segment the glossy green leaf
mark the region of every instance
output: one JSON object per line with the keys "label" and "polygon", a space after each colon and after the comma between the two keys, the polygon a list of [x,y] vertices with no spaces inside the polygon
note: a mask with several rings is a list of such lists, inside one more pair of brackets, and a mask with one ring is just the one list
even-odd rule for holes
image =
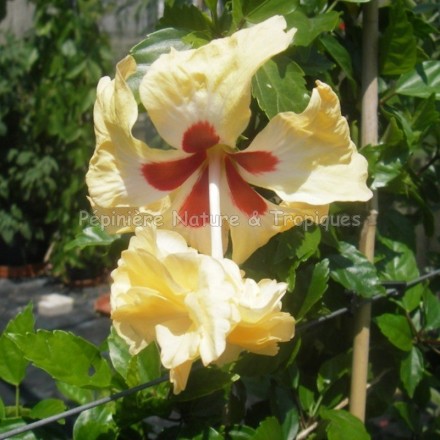
{"label": "glossy green leaf", "polygon": [[347,50],[336,38],[329,34],[323,34],[319,39],[327,51],[330,55],[336,62],[348,78],[355,84],[355,80],[353,74],[353,70],[351,56]]}
{"label": "glossy green leaf", "polygon": [[420,428],[420,416],[414,406],[409,402],[401,401],[397,401],[393,405],[399,415],[408,427],[412,432],[418,432]]}
{"label": "glossy green leaf", "polygon": [[282,428],[278,420],[274,417],[269,417],[262,421],[259,425],[255,432],[254,436],[254,440],[268,440],[266,439],[275,440],[285,440]]}
{"label": "glossy green leaf", "polygon": [[107,339],[108,344],[109,354],[112,364],[116,371],[126,380],[128,372],[130,366],[130,362],[133,356],[129,352],[129,348],[127,342],[122,339],[117,333],[113,326],[111,329],[110,334]]}
{"label": "glossy green leaf", "polygon": [[321,409],[320,413],[321,417],[325,420],[329,421],[326,431],[328,440],[369,440],[370,436],[366,430],[364,424],[356,417],[344,410]]}
{"label": "glossy green leaf", "polygon": [[245,425],[236,425],[238,426],[233,426],[228,432],[229,437],[230,435],[231,440],[253,440],[254,438],[255,433],[255,429]]}
{"label": "glossy green leaf", "polygon": [[412,25],[407,16],[405,5],[401,0],[391,3],[390,8],[390,21],[380,44],[381,49],[380,53],[381,57],[381,73],[384,75],[399,75],[407,72],[414,68],[417,61],[417,40],[414,35]]}
{"label": "glossy green leaf", "polygon": [[78,248],[84,248],[92,246],[109,246],[121,236],[118,234],[110,234],[105,231],[101,226],[88,226],[81,231],[76,237],[76,238],[67,244],[65,248],[67,250]]}
{"label": "glossy green leaf", "polygon": [[363,297],[369,298],[379,294],[383,294],[385,291],[378,278],[376,269],[372,263],[358,250],[351,244],[344,242],[339,242],[339,255],[329,255],[330,267],[330,277],[342,285],[347,289],[354,292]]}
{"label": "glossy green leaf", "polygon": [[413,346],[410,351],[406,353],[404,358],[401,363],[400,368],[400,378],[410,398],[413,398],[415,390],[422,378],[424,373],[424,362],[423,355],[417,347]]}
{"label": "glossy green leaf", "polygon": [[381,331],[388,340],[396,347],[404,351],[410,351],[413,346],[413,335],[410,326],[406,317],[399,315],[391,314],[387,313],[377,317],[375,320]]}
{"label": "glossy green leaf", "polygon": [[310,18],[302,12],[298,10],[296,10],[285,16],[288,27],[296,28],[297,30],[294,36],[293,43],[294,46],[308,46],[312,43],[314,39],[324,32],[330,32],[336,27],[339,22],[339,13],[333,11],[318,15],[314,17]]}
{"label": "glossy green leaf", "polygon": [[130,52],[137,64],[136,72],[128,78],[127,82],[137,97],[140,82],[150,66],[161,54],[169,52],[172,47],[177,50],[189,49],[190,47],[182,41],[183,37],[188,34],[188,31],[181,30],[170,28],[162,29],[148,35],[146,39],[142,41],[133,47]]}
{"label": "glossy green leaf", "polygon": [[73,431],[73,440],[96,440],[102,438],[106,440],[117,439],[117,428],[113,418],[114,404],[105,404],[107,405],[97,407],[83,412],[80,414],[75,423]]}
{"label": "glossy green leaf", "polygon": [[431,330],[440,330],[440,301],[438,297],[428,290],[425,290],[423,297],[423,305],[425,321],[424,330],[428,331]]}
{"label": "glossy green leaf", "polygon": [[168,29],[186,29],[192,31],[212,31],[212,23],[209,17],[199,8],[192,4],[179,4],[175,3],[173,6],[165,5],[163,16],[159,22],[160,27]]}
{"label": "glossy green leaf", "polygon": [[68,399],[81,405],[91,402],[95,398],[95,394],[93,390],[88,389],[80,387],[75,385],[69,384],[62,382],[57,382],[56,384],[57,388],[62,394],[64,396]]}
{"label": "glossy green leaf", "polygon": [[6,412],[4,403],[2,399],[0,397],[0,421],[5,418]]}
{"label": "glossy green leaf", "polygon": [[100,354],[98,349],[91,343],[79,337],[67,332],[58,330],[53,331],[39,330],[35,333],[20,335],[12,335],[13,340],[24,353],[27,359],[39,368],[43,369],[55,379],[64,382],[79,386],[101,387],[105,387],[109,386],[111,378],[111,372],[107,362]]}
{"label": "glossy green leaf", "polygon": [[397,281],[411,281],[415,279],[420,275],[414,253],[408,246],[407,244],[394,240],[389,239],[381,236],[379,239],[380,245],[377,252],[378,254],[382,254],[382,261],[380,262],[381,272],[381,277],[386,280]]}
{"label": "glossy green leaf", "polygon": [[15,334],[25,334],[33,331],[35,322],[32,310],[33,310],[31,302],[27,307],[8,323],[4,331],[0,337],[0,378],[13,385],[19,385],[24,378],[26,373],[26,369],[29,363],[25,358],[20,348],[11,340],[10,335]]}
{"label": "glossy green leaf", "polygon": [[46,399],[38,402],[31,410],[28,416],[35,419],[43,419],[60,413],[65,411],[66,407],[65,403],[59,399]]}
{"label": "glossy green leaf", "polygon": [[312,410],[315,405],[315,396],[314,391],[309,388],[308,387],[301,384],[300,384],[298,388],[298,395],[301,406],[303,410],[310,414]]}
{"label": "glossy green leaf", "polygon": [[406,73],[399,78],[396,84],[396,93],[403,95],[423,98],[427,98],[434,94],[437,100],[440,99],[440,60],[430,60],[417,65],[413,71]]}
{"label": "glossy green leaf", "polygon": [[302,304],[300,309],[295,316],[298,321],[302,319],[313,306],[320,300],[327,289],[328,285],[328,281],[330,272],[329,267],[329,260],[325,259],[315,265],[314,270],[313,268],[312,278],[307,290],[307,293]]}
{"label": "glossy green leaf", "polygon": [[249,11],[245,9],[244,14],[244,19],[251,23],[258,23],[263,21],[269,18],[274,15],[286,15],[296,10],[298,6],[298,1],[272,0],[265,0],[261,2],[246,2],[249,6]]}
{"label": "glossy green leaf", "polygon": [[277,60],[270,60],[263,65],[257,72],[253,79],[253,94],[256,98],[261,109],[265,112],[269,119],[273,118],[277,113],[288,111],[292,111],[299,113],[303,111],[307,105],[309,98],[305,85],[304,73],[297,64],[280,56]]}

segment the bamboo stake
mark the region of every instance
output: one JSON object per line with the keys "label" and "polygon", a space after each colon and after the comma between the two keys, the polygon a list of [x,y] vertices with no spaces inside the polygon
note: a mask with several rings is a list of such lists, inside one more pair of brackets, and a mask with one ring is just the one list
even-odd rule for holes
{"label": "bamboo stake", "polygon": [[[378,141],[378,77],[378,0],[372,0],[363,6],[363,53],[362,76],[362,101],[361,140],[362,146],[369,145],[377,145]],[[371,310],[371,302],[360,306],[355,315],[352,369],[350,399],[350,412],[364,422],[365,417],[369,349]],[[378,205],[377,195],[375,193],[370,203],[370,213],[364,224],[361,234],[359,249],[373,263],[374,256],[376,224]]]}

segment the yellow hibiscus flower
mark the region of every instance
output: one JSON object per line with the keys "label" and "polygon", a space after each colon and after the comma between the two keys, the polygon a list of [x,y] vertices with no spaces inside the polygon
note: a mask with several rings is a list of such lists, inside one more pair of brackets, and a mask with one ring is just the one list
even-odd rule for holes
{"label": "yellow hibiscus flower", "polygon": [[[258,68],[273,56],[285,50],[292,41],[294,30],[287,31],[284,17],[275,16],[259,24],[236,32],[232,36],[215,40],[197,49],[176,51],[161,55],[149,68],[139,86],[140,99],[158,133],[174,149],[160,150],[151,148],[133,136],[132,129],[138,118],[138,105],[126,81],[137,70],[133,57],[127,57],[118,64],[115,80],[104,78],[99,83],[94,115],[97,145],[87,176],[90,195],[96,205],[102,207],[146,207],[168,197],[163,214],[163,227],[178,230],[190,244],[206,254],[210,252],[209,172],[214,166],[219,170],[220,208],[225,249],[229,232],[232,240],[232,259],[240,263],[277,233],[295,225],[302,219],[322,219],[332,201],[367,201],[372,195],[366,184],[367,162],[357,151],[350,137],[347,121],[342,117],[338,98],[328,85],[318,81],[307,107],[302,113],[284,112],[276,115],[242,152],[236,148],[237,140],[250,121],[251,81]],[[272,190],[282,201],[281,205],[274,204],[258,193],[254,187]],[[294,217],[297,221],[284,221],[283,215]]]}

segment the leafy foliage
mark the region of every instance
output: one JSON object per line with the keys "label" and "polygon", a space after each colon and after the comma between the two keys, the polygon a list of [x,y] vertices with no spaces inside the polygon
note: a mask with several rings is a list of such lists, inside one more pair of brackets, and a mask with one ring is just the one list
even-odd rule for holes
{"label": "leafy foliage", "polygon": [[[379,226],[375,263],[369,262],[357,249],[359,228],[365,215],[364,206],[341,204],[332,206],[329,219],[320,226],[304,224],[276,236],[242,265],[248,276],[258,279],[275,278],[290,285],[282,306],[298,319],[298,334],[273,357],[243,354],[235,364],[206,368],[193,368],[186,391],[173,397],[167,382],[82,414],[75,422],[74,439],[140,439],[144,438],[215,439],[292,439],[309,428],[309,439],[395,438],[392,432],[377,423],[377,417],[407,438],[431,439],[440,437],[438,413],[440,407],[438,350],[440,317],[439,285],[422,283],[402,289],[398,296],[385,297],[384,282],[403,287],[426,269],[417,265],[415,228],[421,229],[434,240],[439,240],[434,224],[440,201],[439,106],[440,87],[439,78],[438,18],[434,4],[425,2],[415,4],[400,0],[380,8],[380,144],[361,148],[369,163],[370,183],[379,195]],[[299,28],[293,45],[281,56],[263,66],[253,80],[253,108],[258,114],[246,130],[245,136],[251,140],[266,121],[279,111],[301,111],[307,103],[310,89],[318,78],[332,85],[341,97],[342,108],[351,125],[353,139],[357,141],[360,122],[362,9],[364,1],[339,1],[229,0],[218,5],[216,0],[208,0],[203,11],[182,0],[168,1],[158,30],[130,51],[138,63],[138,72],[130,79],[132,88],[154,60],[170,48],[195,47],[276,14],[284,14],[289,25]],[[99,348],[69,333],[35,330],[30,307],[12,321],[0,337],[0,378],[19,387],[30,361],[53,376],[65,398],[81,404],[94,400],[97,392],[104,396],[162,376],[157,346],[151,345],[132,357],[124,341],[112,332],[105,347]],[[345,409],[351,365],[352,320],[344,315],[315,326],[314,322],[344,306],[379,295],[384,297],[374,303],[369,372],[368,418],[365,426]],[[0,432],[63,408],[60,401],[48,401],[30,409],[0,403]],[[110,244],[110,238],[89,227],[75,241],[81,247]],[[33,164],[33,152],[9,153],[17,165]],[[65,42],[57,47],[55,55],[73,56],[77,47]],[[50,134],[69,138],[55,115]],[[424,256],[427,268],[439,266],[439,252]],[[26,62],[18,65],[24,75],[34,64],[31,50]],[[81,51],[79,65],[93,66]],[[44,165],[49,171],[60,165],[48,162]],[[77,366],[66,372],[67,363]],[[52,68],[62,70],[55,60]]]}

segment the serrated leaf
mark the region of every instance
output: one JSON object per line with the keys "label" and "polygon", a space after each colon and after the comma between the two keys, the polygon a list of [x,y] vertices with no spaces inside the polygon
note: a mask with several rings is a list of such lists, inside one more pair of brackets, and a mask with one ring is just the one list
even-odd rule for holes
{"label": "serrated leaf", "polygon": [[329,440],[369,440],[370,436],[366,430],[364,424],[356,417],[344,410],[321,409],[320,414],[322,418],[330,422],[326,428],[327,438]]}
{"label": "serrated leaf", "polygon": [[266,439],[275,440],[285,440],[283,433],[282,428],[278,420],[274,417],[269,417],[262,421],[259,425],[255,432],[254,436],[254,440],[268,440]]}
{"label": "serrated leaf", "polygon": [[383,314],[383,315],[376,317],[375,320],[381,331],[388,340],[396,347],[404,351],[410,351],[413,346],[413,335],[409,324],[407,318],[401,315],[387,314]]}
{"label": "serrated leaf", "polygon": [[257,72],[253,79],[253,94],[256,98],[260,107],[270,119],[280,112],[291,111],[298,113],[302,112],[305,108],[309,100],[309,96],[305,86],[304,72],[296,63],[283,57],[278,57],[277,60],[270,60],[263,65]]}
{"label": "serrated leaf", "polygon": [[384,75],[399,75],[407,72],[414,68],[417,61],[417,40],[414,34],[412,24],[408,19],[405,4],[401,1],[396,1],[391,3],[390,8],[390,20],[380,44],[381,48],[381,73]]}
{"label": "serrated leaf", "polygon": [[99,438],[105,438],[106,440],[117,439],[117,428],[112,416],[114,409],[114,404],[106,404],[108,405],[101,406],[82,412],[76,421],[73,430],[73,440],[95,440]]}
{"label": "serrated leaf", "polygon": [[83,248],[94,246],[108,246],[121,237],[117,234],[110,234],[105,231],[101,226],[90,226],[85,228],[77,235],[75,239],[66,244],[65,249],[68,250],[78,248],[82,249]]}
{"label": "serrated leaf", "polygon": [[62,400],[58,399],[45,399],[37,403],[31,410],[28,416],[35,419],[43,419],[63,412],[66,408],[65,404]]}
{"label": "serrated leaf", "polygon": [[414,392],[417,386],[421,380],[423,376],[424,372],[424,360],[423,355],[417,347],[413,346],[409,352],[405,356],[400,366],[400,378],[410,398],[414,397]]}
{"label": "serrated leaf", "polygon": [[25,309],[9,322],[0,338],[0,378],[13,385],[19,385],[24,378],[26,373],[26,369],[29,363],[24,356],[20,349],[10,337],[11,334],[25,334],[34,330],[35,321],[32,310],[33,310],[31,302]]}
{"label": "serrated leaf", "polygon": [[339,255],[329,255],[330,267],[330,277],[342,285],[347,289],[354,292],[363,297],[370,298],[376,295],[386,293],[379,280],[375,266],[358,250],[351,244],[344,242],[339,242]]}
{"label": "serrated leaf", "polygon": [[330,272],[329,265],[329,260],[325,259],[320,262],[316,264],[313,270],[312,277],[311,281],[308,287],[306,295],[300,309],[295,317],[298,321],[302,319],[313,306],[320,300],[327,289],[328,285],[328,281]]}
{"label": "serrated leaf", "polygon": [[413,71],[406,73],[399,78],[396,84],[396,93],[409,96],[424,98],[428,98],[433,94],[437,100],[440,99],[440,61],[436,60],[430,60],[417,65]]}
{"label": "serrated leaf", "polygon": [[107,362],[100,354],[98,348],[91,343],[82,338],[67,332],[58,330],[53,331],[39,330],[35,333],[20,335],[13,335],[11,336],[14,341],[23,352],[25,357],[35,365],[48,373],[56,380],[79,386],[102,387],[108,387],[111,380],[111,372]]}
{"label": "serrated leaf", "polygon": [[330,32],[336,27],[339,22],[339,13],[332,11],[321,14],[311,18],[307,17],[304,13],[298,10],[296,10],[285,16],[288,28],[296,28],[297,30],[292,41],[294,46],[309,46],[313,41],[317,37],[324,32]]}
{"label": "serrated leaf", "polygon": [[349,80],[350,80],[354,83],[356,82],[353,75],[353,70],[351,58],[350,54],[344,46],[342,46],[336,38],[329,34],[323,34],[320,38],[320,42],[322,43],[326,50],[330,55],[336,62],[345,74]]}

